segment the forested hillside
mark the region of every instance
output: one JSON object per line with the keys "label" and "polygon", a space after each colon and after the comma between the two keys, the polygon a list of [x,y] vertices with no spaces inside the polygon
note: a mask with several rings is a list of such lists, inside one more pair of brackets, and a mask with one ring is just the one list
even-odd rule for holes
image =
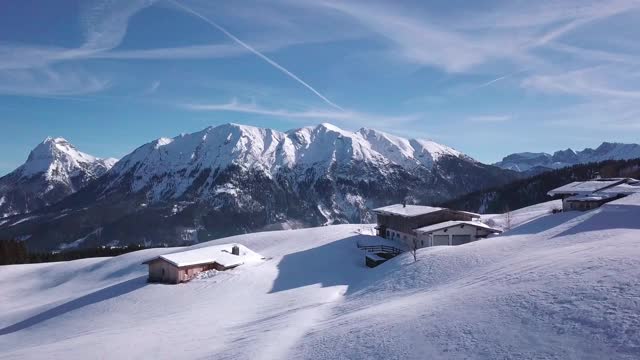
{"label": "forested hillside", "polygon": [[547,201],[551,199],[546,193],[555,188],[574,181],[588,180],[597,176],[606,177],[640,177],[640,159],[633,160],[607,161],[574,166],[547,172],[528,178],[515,181],[509,184],[486,190],[476,191],[451,201],[445,202],[440,206],[483,213],[501,213],[511,209],[516,209]]}

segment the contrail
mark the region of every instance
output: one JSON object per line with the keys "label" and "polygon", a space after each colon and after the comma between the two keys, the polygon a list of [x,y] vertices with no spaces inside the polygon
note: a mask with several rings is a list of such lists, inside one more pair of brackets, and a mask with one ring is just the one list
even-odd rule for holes
{"label": "contrail", "polygon": [[519,70],[521,71],[512,72],[489,81],[480,85],[479,85],[472,90],[475,90],[485,87],[502,80],[527,71],[528,70]]}
{"label": "contrail", "polygon": [[197,17],[213,26],[222,32],[228,37],[251,52],[282,72],[308,89],[329,105],[337,109],[344,111],[344,109],[331,101],[297,76],[276,62],[244,42],[232,34],[220,25],[190,8],[174,0],[167,0],[187,12]]}

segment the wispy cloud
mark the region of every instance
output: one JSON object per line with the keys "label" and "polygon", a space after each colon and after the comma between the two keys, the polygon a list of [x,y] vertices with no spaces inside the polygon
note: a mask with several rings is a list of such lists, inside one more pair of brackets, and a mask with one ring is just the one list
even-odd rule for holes
{"label": "wispy cloud", "polygon": [[510,115],[474,115],[476,116],[471,116],[467,118],[468,123],[469,122],[476,123],[502,123],[510,121],[513,117]]}
{"label": "wispy cloud", "polygon": [[22,69],[42,67],[58,62],[96,57],[100,53],[111,50],[119,46],[125,36],[130,18],[139,11],[153,4],[154,0],[133,0],[131,1],[90,1],[82,3],[81,22],[84,28],[85,41],[77,48],[69,48],[50,46],[44,46],[10,43],[0,43],[0,69]]}
{"label": "wispy cloud", "polygon": [[156,0],[135,0],[119,1],[103,1],[83,2],[83,10],[81,16],[81,22],[84,26],[85,31],[85,43],[76,51],[81,52],[85,51],[92,52],[110,50],[120,45],[127,31],[129,21],[131,17],[140,11],[152,5]]}
{"label": "wispy cloud", "polygon": [[157,80],[155,82],[154,80],[144,92],[145,95],[150,95],[155,93],[159,88],[161,84],[161,82]]}
{"label": "wispy cloud", "polygon": [[419,9],[405,10],[400,6],[394,6],[373,1],[350,1],[319,0],[302,2],[307,6],[327,9],[350,17],[388,41],[391,46],[389,55],[409,62],[436,67],[452,73],[468,72],[491,66],[504,69],[505,64],[516,70],[523,67],[539,67],[549,65],[535,50],[548,45],[564,36],[596,21],[638,8],[640,3],[634,0],[621,0],[604,3],[596,1],[548,1],[520,3],[516,5],[502,4],[491,7],[490,11],[458,12],[454,15],[442,14],[438,17]]}
{"label": "wispy cloud", "polygon": [[225,103],[186,103],[178,105],[182,108],[194,111],[227,112],[233,112],[281,118],[312,120],[335,122],[346,122],[352,125],[361,126],[368,125],[372,126],[377,124],[387,126],[394,124],[413,122],[421,118],[422,114],[416,114],[393,116],[374,114],[348,110],[336,110],[308,109],[299,111],[295,111],[284,109],[276,109],[264,107],[254,103],[245,103],[239,102],[237,98]]}
{"label": "wispy cloud", "polygon": [[560,73],[540,75],[535,75],[525,78],[522,82],[523,87],[553,94],[566,94],[587,97],[627,98],[634,99],[640,98],[640,87],[637,86],[638,77],[634,78],[629,76],[630,72],[628,68],[608,66],[597,66],[577,70]]}
{"label": "wispy cloud", "polygon": [[42,96],[56,96],[77,95],[94,93],[102,91],[108,88],[110,84],[109,80],[97,77],[80,70],[72,69],[55,70],[48,68],[42,68],[34,70],[0,70],[0,94],[11,95]]}
{"label": "wispy cloud", "polygon": [[84,27],[85,42],[77,48],[30,46],[22,44],[0,44],[0,76],[0,93],[15,95],[40,96],[50,95],[54,96],[75,95],[98,92],[107,88],[110,81],[91,74],[84,70],[76,70],[80,67],[67,67],[61,71],[56,69],[53,65],[58,62],[87,58],[99,53],[113,49],[121,43],[126,33],[129,20],[136,13],[152,4],[154,0],[135,0],[131,1],[112,1],[82,2],[83,8],[81,22]]}

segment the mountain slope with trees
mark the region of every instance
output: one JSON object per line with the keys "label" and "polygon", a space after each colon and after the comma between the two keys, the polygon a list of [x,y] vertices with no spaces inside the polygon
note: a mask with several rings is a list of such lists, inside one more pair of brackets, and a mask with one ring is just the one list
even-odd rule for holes
{"label": "mountain slope with trees", "polygon": [[640,159],[632,160],[614,160],[573,166],[545,172],[535,176],[518,180],[508,184],[485,190],[476,191],[453,200],[442,202],[442,206],[469,211],[484,213],[500,213],[544,202],[552,199],[547,195],[548,191],[574,181],[582,181],[591,179],[598,176],[605,177],[627,177],[640,178]]}

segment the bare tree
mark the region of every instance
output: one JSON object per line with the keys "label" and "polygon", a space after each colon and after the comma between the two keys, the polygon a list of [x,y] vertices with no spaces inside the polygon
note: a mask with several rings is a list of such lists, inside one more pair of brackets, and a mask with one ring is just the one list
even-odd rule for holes
{"label": "bare tree", "polygon": [[505,231],[508,231],[512,229],[512,221],[513,221],[512,217],[512,213],[509,207],[507,206],[505,209],[504,217],[505,223],[504,227]]}
{"label": "bare tree", "polygon": [[413,237],[412,240],[409,245],[411,254],[412,254],[415,263],[416,261],[417,263],[417,251],[419,247],[417,237]]}

